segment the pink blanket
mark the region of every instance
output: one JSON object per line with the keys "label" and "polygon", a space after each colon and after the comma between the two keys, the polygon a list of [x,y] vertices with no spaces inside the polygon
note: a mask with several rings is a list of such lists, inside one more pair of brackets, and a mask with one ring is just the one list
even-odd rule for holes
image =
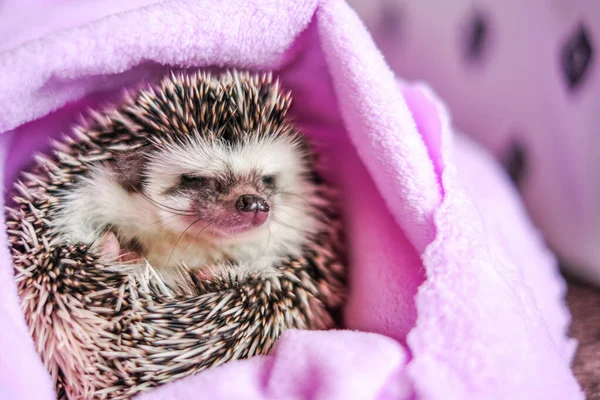
{"label": "pink blanket", "polygon": [[[342,0],[301,1],[251,0],[142,2],[107,1],[101,10],[91,0],[34,5],[35,13],[20,13],[17,2],[0,7],[0,27],[4,21],[12,27],[0,49],[0,155],[3,159],[2,178],[7,189],[35,150],[44,149],[48,138],[67,129],[82,108],[118,96],[123,86],[155,78],[171,68],[221,66],[277,70],[284,85],[294,92],[294,116],[306,132],[326,143],[326,155],[336,168],[332,173],[343,189],[350,242],[351,292],[345,312],[346,331],[318,332],[288,331],[271,355],[234,362],[164,386],[140,396],[144,399],[281,399],[579,399],[583,397],[568,367],[575,347],[566,335],[569,317],[563,302],[564,286],[554,260],[531,225],[516,195],[499,167],[481,149],[461,136],[452,134],[446,110],[426,86],[397,82],[355,14]],[[0,399],[53,399],[50,380],[37,356],[19,308],[5,235],[0,235]]]}
{"label": "pink blanket", "polygon": [[512,1],[484,0],[347,0],[363,20],[394,71],[407,78],[425,80],[444,98],[458,127],[480,143],[507,167],[511,173],[532,219],[570,272],[600,286],[600,94],[600,1],[565,1],[543,0]]}

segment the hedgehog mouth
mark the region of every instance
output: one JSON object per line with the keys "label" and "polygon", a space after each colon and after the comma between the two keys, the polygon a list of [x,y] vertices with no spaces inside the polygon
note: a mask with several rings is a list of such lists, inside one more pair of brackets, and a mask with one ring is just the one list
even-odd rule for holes
{"label": "hedgehog mouth", "polygon": [[226,225],[215,226],[210,228],[210,233],[214,236],[224,237],[233,236],[250,232],[259,228],[263,225],[256,226],[250,223],[243,224],[230,226]]}
{"label": "hedgehog mouth", "polygon": [[209,234],[212,238],[217,239],[229,239],[236,238],[240,236],[250,234],[258,229],[252,226],[241,226],[243,227],[223,228],[215,228],[210,230]]}
{"label": "hedgehog mouth", "polygon": [[239,213],[235,213],[232,215],[216,215],[210,218],[198,220],[191,217],[185,221],[189,224],[193,224],[197,226],[194,230],[198,232],[195,235],[215,238],[220,239],[230,238],[250,234],[263,228],[268,222],[269,216],[262,213],[258,213],[251,215],[247,215]]}

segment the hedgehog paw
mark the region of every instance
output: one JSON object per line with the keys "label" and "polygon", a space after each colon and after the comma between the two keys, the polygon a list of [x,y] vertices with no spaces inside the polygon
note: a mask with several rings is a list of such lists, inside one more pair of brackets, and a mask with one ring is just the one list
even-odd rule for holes
{"label": "hedgehog paw", "polygon": [[112,262],[114,261],[126,264],[136,264],[142,262],[142,257],[137,253],[121,247],[117,237],[114,233],[109,231],[103,235],[100,241],[99,249],[100,255],[102,258]]}

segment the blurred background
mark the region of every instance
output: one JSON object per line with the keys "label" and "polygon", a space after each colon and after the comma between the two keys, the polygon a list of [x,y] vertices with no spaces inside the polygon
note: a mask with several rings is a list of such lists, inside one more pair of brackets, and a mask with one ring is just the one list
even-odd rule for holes
{"label": "blurred background", "polygon": [[573,316],[572,333],[581,343],[574,365],[575,372],[590,399],[600,399],[600,229],[600,59],[600,0],[538,0],[516,1],[481,0],[348,0],[363,20],[392,68],[400,76],[409,80],[421,80],[429,84],[447,104],[456,128],[483,144],[504,166],[523,198],[529,213],[551,247],[559,256],[569,283],[568,301]]}

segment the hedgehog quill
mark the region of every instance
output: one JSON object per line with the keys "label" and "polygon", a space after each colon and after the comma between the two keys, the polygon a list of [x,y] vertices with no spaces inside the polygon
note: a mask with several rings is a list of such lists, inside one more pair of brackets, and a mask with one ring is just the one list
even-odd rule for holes
{"label": "hedgehog quill", "polygon": [[[252,109],[252,98],[234,98],[253,94],[238,86],[243,78],[238,75],[229,75],[208,84],[219,85],[230,81],[232,100],[238,108],[231,116],[241,118],[265,118],[254,122],[245,120],[224,122],[223,112],[199,126],[192,114],[191,97],[182,96],[177,103],[177,91],[188,86],[185,80],[172,77],[164,87],[167,94],[170,82],[174,99],[164,98],[164,107],[174,107],[179,120],[165,114],[152,130],[166,132],[163,136],[131,151],[116,152],[109,162],[94,164],[87,175],[62,195],[58,211],[51,219],[51,227],[61,235],[64,242],[95,244],[94,250],[105,255],[108,260],[117,259],[133,264],[146,261],[159,270],[164,279],[172,284],[178,274],[177,267],[183,265],[210,274],[248,274],[261,271],[269,272],[282,256],[299,256],[307,233],[316,231],[320,222],[309,209],[316,199],[309,152],[300,133],[287,124],[274,123],[288,100],[275,97],[268,104],[272,109]],[[157,100],[141,98],[140,104],[120,112],[116,117],[129,131],[140,131],[139,122],[155,117],[151,107]],[[255,95],[278,96],[274,92]]]}
{"label": "hedgehog quill", "polygon": [[38,349],[63,398],[129,398],[134,394],[227,361],[267,353],[285,329],[325,329],[334,327],[334,316],[345,298],[344,238],[336,189],[320,176],[318,158],[307,140],[286,118],[291,99],[268,74],[258,75],[233,71],[216,76],[204,73],[170,75],[156,86],[128,94],[122,102],[93,115],[73,130],[73,135],[56,142],[53,156],[38,156],[38,163],[17,183],[13,206],[7,213],[8,232],[23,309]]}

